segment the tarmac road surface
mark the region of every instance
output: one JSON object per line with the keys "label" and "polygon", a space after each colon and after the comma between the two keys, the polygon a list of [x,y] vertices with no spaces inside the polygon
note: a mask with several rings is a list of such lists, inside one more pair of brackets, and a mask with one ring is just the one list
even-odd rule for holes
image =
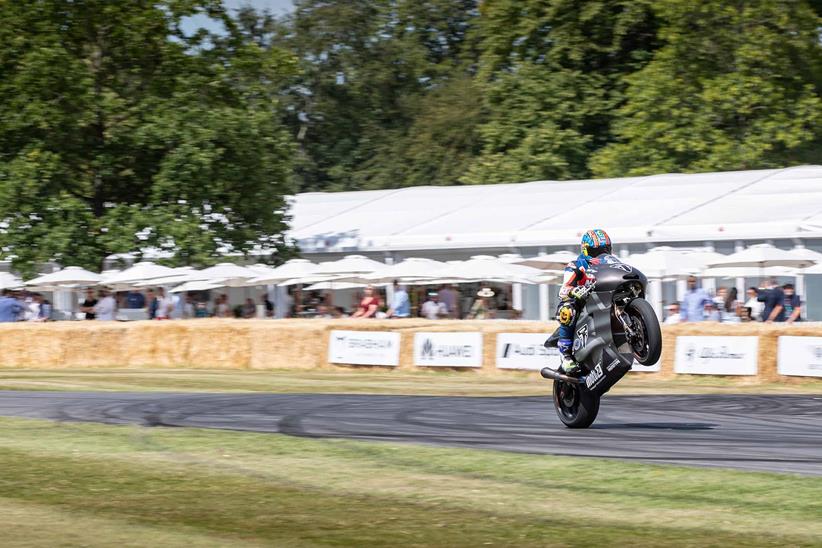
{"label": "tarmac road surface", "polygon": [[822,475],[822,396],[717,395],[605,396],[597,420],[589,430],[569,430],[557,419],[550,397],[452,397],[377,395],[277,394],[87,393],[0,391],[0,415],[7,416],[150,426],[180,426],[281,433],[298,436],[391,441],[490,449],[527,453],[606,457],[652,462]]}

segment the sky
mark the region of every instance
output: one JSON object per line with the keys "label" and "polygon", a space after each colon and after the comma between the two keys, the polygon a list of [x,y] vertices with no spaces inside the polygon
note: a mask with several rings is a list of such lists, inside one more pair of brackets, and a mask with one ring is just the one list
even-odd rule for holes
{"label": "sky", "polygon": [[[226,7],[233,10],[245,6],[250,6],[259,11],[267,10],[276,15],[283,15],[293,10],[293,0],[223,0]],[[218,32],[220,28],[214,21],[204,16],[187,18],[183,23],[182,28],[187,33],[191,33],[197,28],[202,27],[213,32]]]}

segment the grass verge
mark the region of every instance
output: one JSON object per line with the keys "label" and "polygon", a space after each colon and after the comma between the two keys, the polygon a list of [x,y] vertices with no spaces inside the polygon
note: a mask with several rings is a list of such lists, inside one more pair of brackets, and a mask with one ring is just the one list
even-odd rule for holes
{"label": "grass verge", "polygon": [[637,464],[603,460],[512,454],[498,452],[334,440],[312,440],[275,435],[204,430],[58,423],[23,419],[0,419],[0,516],[4,546],[41,545],[137,546],[294,545],[306,546],[511,545],[521,546],[662,545],[704,546],[755,545],[814,545],[822,541],[822,478]]}
{"label": "grass verge", "polygon": [[[117,391],[252,392],[287,393],[362,393],[483,396],[523,396],[544,395],[550,391],[550,384],[535,372],[511,372],[492,376],[470,371],[439,370],[435,371],[367,370],[273,370],[269,371],[229,370],[109,369],[53,370],[0,369],[0,390]],[[637,372],[629,375],[614,387],[612,394],[760,393],[779,394],[804,393],[822,393],[822,381],[814,379],[789,383],[751,384],[737,378],[701,377],[696,376],[663,380]]]}

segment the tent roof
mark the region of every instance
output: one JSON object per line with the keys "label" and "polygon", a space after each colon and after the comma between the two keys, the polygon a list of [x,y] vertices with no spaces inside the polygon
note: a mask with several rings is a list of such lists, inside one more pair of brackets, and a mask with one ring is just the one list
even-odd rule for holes
{"label": "tent roof", "polygon": [[510,184],[440,187],[419,187],[374,191],[299,194],[294,198],[291,235],[305,252],[376,251],[576,244],[583,231],[592,226],[603,227],[618,243],[807,237],[822,237],[822,166],[802,166],[780,169],[692,174],[667,174],[641,177],[572,181],[544,181]]}

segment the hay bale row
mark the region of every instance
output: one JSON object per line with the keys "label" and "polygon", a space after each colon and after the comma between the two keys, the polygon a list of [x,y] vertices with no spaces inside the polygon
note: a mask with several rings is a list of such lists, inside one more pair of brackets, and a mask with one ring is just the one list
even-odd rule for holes
{"label": "hay bale row", "polygon": [[[385,320],[234,320],[211,319],[167,322],[69,322],[42,324],[17,323],[0,325],[0,367],[53,369],[64,368],[136,367],[143,368],[230,368],[238,369],[336,368],[326,360],[331,330],[394,331],[402,332],[399,369],[413,369],[413,338],[417,332],[483,332],[483,366],[478,370],[484,374],[499,374],[495,367],[496,334],[506,332],[539,333],[549,334],[556,326],[551,323],[521,321]],[[759,381],[788,380],[777,373],[777,342],[780,335],[822,336],[822,325],[711,324],[701,323],[663,326],[663,353],[660,373],[647,373],[664,378],[673,377],[676,340],[678,336],[750,335],[759,336]]]}

